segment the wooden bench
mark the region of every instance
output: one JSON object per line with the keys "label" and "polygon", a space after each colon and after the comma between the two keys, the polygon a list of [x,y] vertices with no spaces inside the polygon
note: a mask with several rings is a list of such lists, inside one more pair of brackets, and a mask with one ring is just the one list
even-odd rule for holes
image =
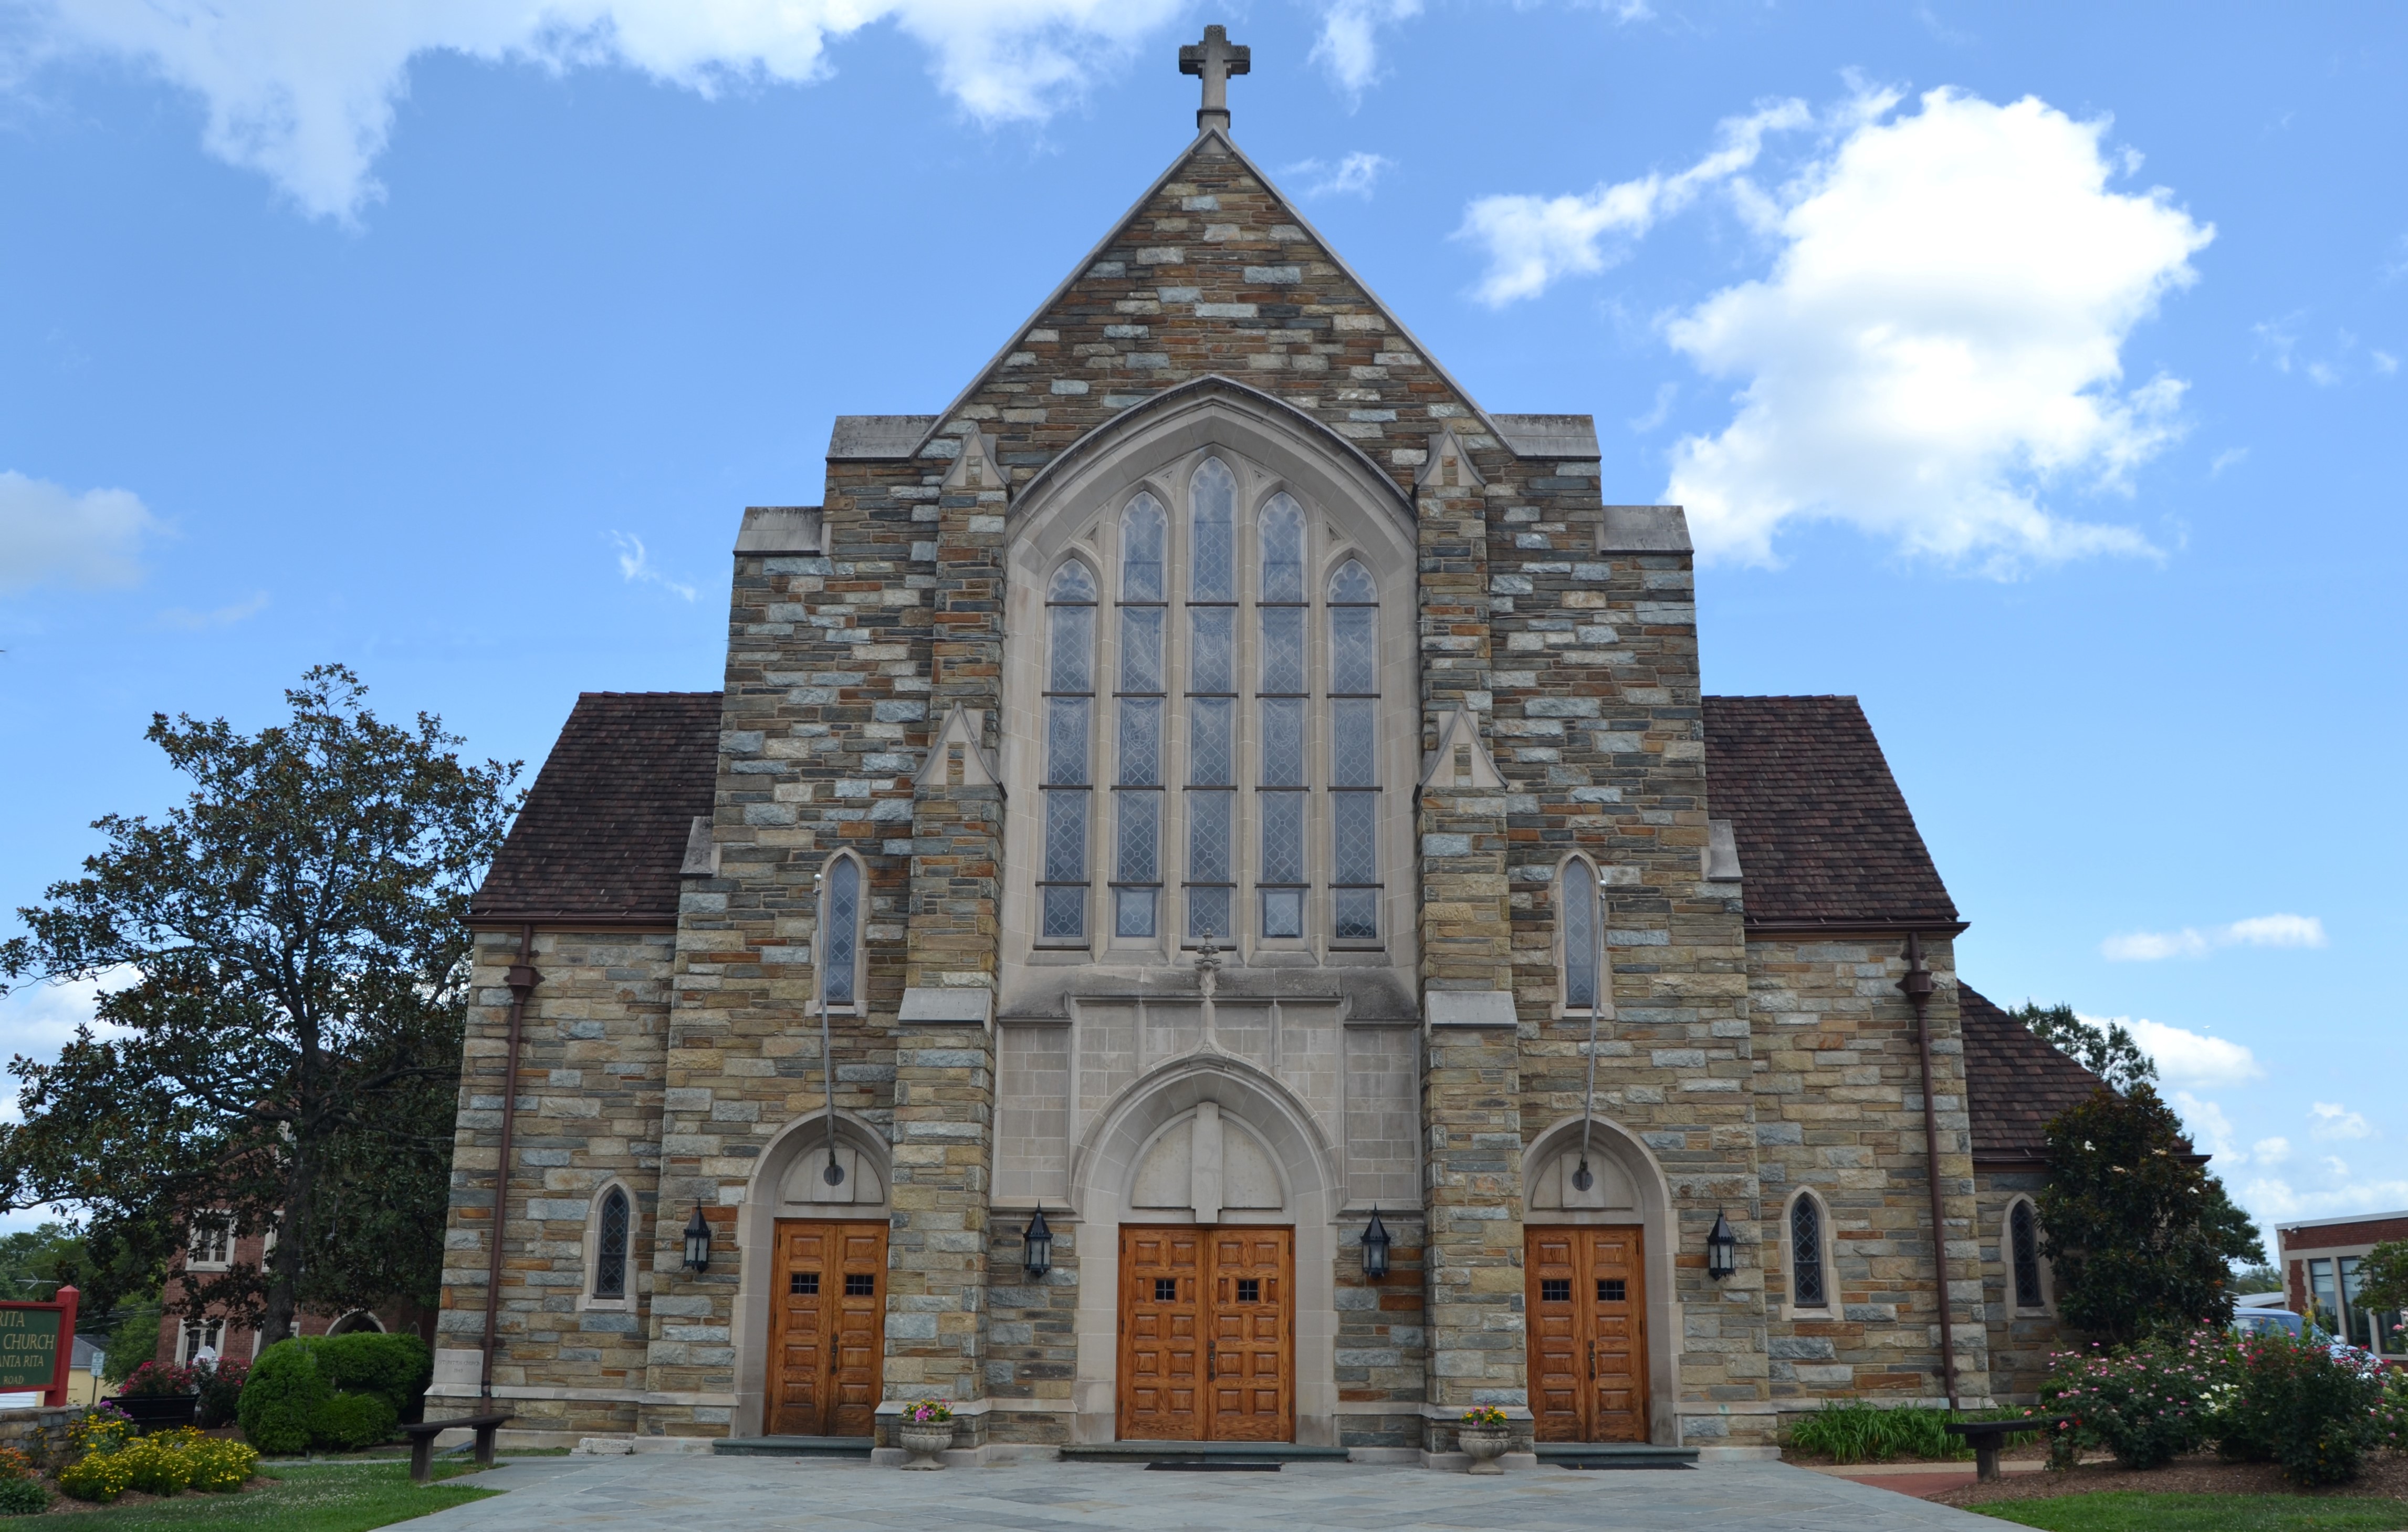
{"label": "wooden bench", "polygon": [[410,1440],[410,1477],[413,1483],[423,1484],[429,1481],[434,1440],[442,1432],[452,1429],[473,1429],[475,1460],[480,1468],[490,1468],[494,1465],[495,1436],[499,1427],[514,1417],[509,1413],[491,1413],[404,1425],[400,1429]]}
{"label": "wooden bench", "polygon": [[2044,1437],[2059,1429],[2071,1417],[2057,1416],[2013,1420],[1947,1423],[1943,1427],[1947,1433],[1966,1439],[1974,1448],[1978,1481],[1989,1482],[2000,1479],[1999,1454],[2006,1438],[2014,1434],[2037,1431]]}

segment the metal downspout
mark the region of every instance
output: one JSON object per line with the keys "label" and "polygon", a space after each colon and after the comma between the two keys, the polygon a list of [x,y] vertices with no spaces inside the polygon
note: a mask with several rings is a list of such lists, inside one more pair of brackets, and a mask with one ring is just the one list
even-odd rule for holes
{"label": "metal downspout", "polygon": [[505,978],[513,996],[509,1011],[503,1077],[502,1117],[489,1240],[489,1269],[483,1321],[480,1396],[481,1412],[491,1412],[500,1285],[504,1267],[503,1242],[514,1133],[519,1064],[525,1005],[541,976],[531,965],[533,926],[522,924],[518,957]]}
{"label": "metal downspout", "polygon": [[1935,981],[1924,965],[1919,933],[1909,933],[1906,973],[1898,985],[1912,1004],[1916,1023],[1930,1209],[1942,1364],[1946,1395],[1952,1410],[1960,1408],[1953,1330],[1945,1231],[1928,1009]]}

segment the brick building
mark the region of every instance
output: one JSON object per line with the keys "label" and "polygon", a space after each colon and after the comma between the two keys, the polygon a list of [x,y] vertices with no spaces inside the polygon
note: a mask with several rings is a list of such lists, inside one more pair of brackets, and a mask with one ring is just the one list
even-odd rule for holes
{"label": "brick building", "polygon": [[[264,1234],[195,1227],[185,1251],[174,1262],[163,1288],[163,1315],[155,1356],[162,1361],[182,1367],[206,1352],[247,1361],[256,1358],[262,1337],[248,1325],[218,1310],[187,1316],[177,1311],[192,1277],[206,1279],[226,1272],[237,1264],[260,1270],[265,1264],[267,1242]],[[324,1310],[304,1308],[294,1316],[294,1334],[309,1337],[369,1330],[384,1333],[413,1332],[433,1343],[437,1315],[413,1304],[397,1304],[380,1310]]]}
{"label": "brick building", "polygon": [[[1218,28],[1186,56],[1206,78],[1197,137],[940,413],[838,419],[821,507],[749,508],[738,529],[724,691],[580,697],[476,906],[480,978],[464,1067],[436,1394],[500,1404],[554,1439],[618,1433],[661,1448],[764,1436],[881,1439],[905,1401],[950,1398],[963,1450],[993,1453],[1135,1440],[1279,1440],[1377,1454],[1450,1453],[1460,1411],[1495,1402],[1548,1453],[1594,1442],[1767,1452],[1783,1414],[1839,1396],[1986,1404],[2049,1330],[2044,1270],[2017,1257],[2017,1196],[2039,1171],[2036,1120],[1984,1102],[2071,1067],[1957,982],[1951,943],[1964,926],[1853,698],[1701,696],[1690,544],[1679,508],[1606,504],[1589,417],[1490,413],[1418,344],[1231,139]],[[1369,1275],[1373,1223],[1390,1238],[1385,1275]],[[1736,1240],[1727,1274],[1709,1259],[1718,1226]],[[1051,1264],[1031,1272],[1040,1213]]]}
{"label": "brick building", "polygon": [[2401,1329],[2408,1315],[2367,1307],[2360,1302],[2360,1262],[2378,1244],[2408,1239],[2408,1210],[2285,1224],[2277,1229],[2277,1262],[2283,1275],[2286,1305],[2292,1311],[2312,1317],[2324,1329],[2397,1363],[2408,1359],[2408,1336]]}

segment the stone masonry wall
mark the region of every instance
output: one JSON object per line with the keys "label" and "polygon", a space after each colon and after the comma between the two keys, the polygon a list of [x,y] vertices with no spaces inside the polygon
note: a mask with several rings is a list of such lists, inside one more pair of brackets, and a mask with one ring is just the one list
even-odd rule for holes
{"label": "stone masonry wall", "polygon": [[2051,1354],[2071,1345],[2054,1312],[2018,1311],[2014,1305],[2007,1243],[2006,1216],[2009,1204],[2019,1196],[2036,1198],[2048,1180],[2043,1169],[1976,1172],[1978,1232],[1991,1384],[2000,1403],[2028,1406],[2037,1403],[2038,1390],[2050,1368]]}
{"label": "stone masonry wall", "polygon": [[[673,938],[666,931],[537,932],[532,961],[541,976],[523,1016],[494,1378],[495,1396],[519,1416],[513,1429],[577,1435],[630,1432],[646,1377],[645,1325],[652,1281],[647,1252],[661,1221],[657,1179]],[[514,932],[479,932],[454,1151],[435,1394],[467,1400],[477,1396],[509,995],[502,981],[518,950]],[[583,1247],[596,1189],[614,1178],[628,1186],[637,1221],[630,1251],[630,1300],[624,1306],[593,1305]]]}
{"label": "stone masonry wall", "polygon": [[[1763,1250],[1774,1313],[1770,1340],[1772,1394],[1784,1403],[1851,1396],[1902,1403],[1943,1399],[1918,1054],[1912,1008],[1897,986],[1906,969],[1903,937],[1827,940],[1761,939],[1750,943],[1750,968],[1765,1072],[1757,1081],[1767,1238]],[[1988,1346],[1951,942],[1928,941],[1925,959],[1940,981],[1929,1006],[1959,1396],[1971,1406],[1986,1399]],[[1833,1318],[1784,1318],[1788,1274],[1780,1268],[1782,1211],[1794,1187],[1813,1187],[1828,1210]]]}

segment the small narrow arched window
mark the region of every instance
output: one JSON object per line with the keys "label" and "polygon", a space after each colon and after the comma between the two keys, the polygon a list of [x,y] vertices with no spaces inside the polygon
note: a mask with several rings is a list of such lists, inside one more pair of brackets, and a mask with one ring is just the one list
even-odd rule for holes
{"label": "small narrow arched window", "polygon": [[626,1296],[631,1215],[630,1202],[623,1188],[612,1186],[602,1200],[596,1234],[593,1296],[598,1298],[622,1298]]}
{"label": "small narrow arched window", "polygon": [[1598,884],[1593,866],[1583,857],[1571,857],[1564,863],[1558,876],[1557,894],[1564,1009],[1569,1012],[1593,1012],[1598,1009],[1601,986]]}
{"label": "small narrow arched window", "polygon": [[1055,572],[1048,591],[1043,845],[1039,891],[1041,940],[1075,943],[1085,940],[1088,895],[1088,832],[1091,795],[1090,750],[1094,699],[1096,580],[1086,566],[1072,560]]}
{"label": "small narrow arched window", "polygon": [[2030,1201],[2019,1200],[2014,1204],[2009,1216],[2010,1260],[2015,1308],[2036,1310],[2046,1307],[2039,1244],[2039,1227],[2035,1210]]}
{"label": "small narrow arched window", "polygon": [[857,1004],[861,920],[866,893],[861,862],[850,855],[841,853],[830,859],[824,898],[821,982],[824,1002],[833,1007]]}
{"label": "small narrow arched window", "polygon": [[1824,1220],[1820,1202],[1811,1194],[1802,1194],[1791,1204],[1789,1235],[1791,1267],[1791,1305],[1797,1309],[1823,1309],[1828,1307],[1828,1281],[1824,1255]]}

